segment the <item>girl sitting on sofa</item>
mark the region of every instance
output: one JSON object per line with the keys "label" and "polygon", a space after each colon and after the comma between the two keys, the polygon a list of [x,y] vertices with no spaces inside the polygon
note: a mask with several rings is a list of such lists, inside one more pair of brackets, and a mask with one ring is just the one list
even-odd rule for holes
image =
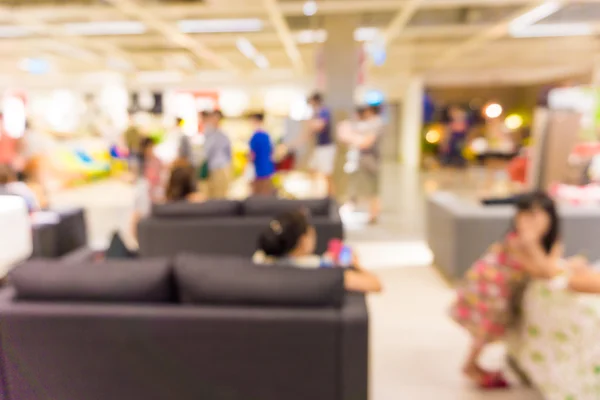
{"label": "girl sitting on sofa", "polygon": [[557,289],[570,289],[577,292],[592,293],[600,293],[600,274],[588,267],[586,260],[576,257],[566,260],[562,258],[563,250],[560,240],[560,223],[553,200],[544,193],[538,192],[521,197],[516,203],[517,211],[508,234],[501,242],[493,244],[485,255],[473,264],[466,274],[464,283],[458,286],[457,299],[451,310],[452,318],[467,330],[472,335],[472,342],[469,354],[462,372],[483,389],[507,388],[508,383],[501,373],[487,371],[479,366],[478,359],[484,347],[488,344],[503,339],[507,330],[515,318],[514,310],[518,308],[519,293],[522,293],[528,280],[533,278],[550,280],[550,287]]}
{"label": "girl sitting on sofa", "polygon": [[[269,225],[258,238],[258,251],[253,258],[256,263],[260,263],[307,268],[318,268],[324,264],[323,257],[314,254],[316,245],[316,230],[310,223],[306,212],[301,210],[285,213],[271,221]],[[358,292],[380,292],[382,287],[379,278],[375,275],[363,269],[354,254],[353,268],[349,268],[344,271],[344,283],[346,290]]]}

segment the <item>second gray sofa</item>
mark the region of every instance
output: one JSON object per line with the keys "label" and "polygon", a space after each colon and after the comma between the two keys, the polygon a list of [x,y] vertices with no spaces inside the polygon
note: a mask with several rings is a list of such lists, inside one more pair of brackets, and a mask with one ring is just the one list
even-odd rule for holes
{"label": "second gray sofa", "polygon": [[150,217],[143,219],[138,226],[138,237],[140,257],[171,257],[178,254],[185,253],[220,255],[235,255],[251,258],[257,248],[257,241],[261,232],[266,229],[273,218],[286,211],[304,209],[310,214],[310,218],[316,229],[318,238],[316,251],[320,254],[325,252],[331,239],[344,239],[344,232],[337,205],[333,199],[289,200],[260,197],[240,201],[227,200],[221,201],[211,201],[199,204],[187,203],[177,203],[154,206]]}

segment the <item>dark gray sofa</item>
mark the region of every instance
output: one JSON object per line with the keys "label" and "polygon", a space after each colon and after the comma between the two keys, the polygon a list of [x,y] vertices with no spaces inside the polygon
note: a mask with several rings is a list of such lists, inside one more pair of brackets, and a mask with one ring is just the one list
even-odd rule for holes
{"label": "dark gray sofa", "polygon": [[33,251],[32,258],[60,258],[71,254],[74,252],[89,252],[87,241],[87,234],[85,216],[84,210],[80,208],[71,209],[53,210],[58,215],[58,221],[54,222],[34,224],[32,228]]}
{"label": "dark gray sofa", "polygon": [[173,263],[162,258],[83,265],[52,261],[30,262],[15,269],[10,276],[11,285],[0,292],[1,400],[134,400],[254,400],[366,400],[368,396],[368,315],[364,295],[344,293],[342,271],[335,269],[309,270],[256,266],[241,258],[181,256]]}
{"label": "dark gray sofa", "polygon": [[271,219],[285,211],[303,208],[309,211],[318,236],[317,245],[317,253],[325,253],[330,240],[335,238],[344,239],[343,227],[335,201],[330,199],[298,200],[289,200],[259,197],[255,197],[242,201],[216,201],[199,204],[181,203],[154,206],[151,216],[140,221],[138,228],[139,253],[143,257],[172,256],[186,252],[201,254],[252,256],[256,250],[257,239],[260,233],[267,228]]}

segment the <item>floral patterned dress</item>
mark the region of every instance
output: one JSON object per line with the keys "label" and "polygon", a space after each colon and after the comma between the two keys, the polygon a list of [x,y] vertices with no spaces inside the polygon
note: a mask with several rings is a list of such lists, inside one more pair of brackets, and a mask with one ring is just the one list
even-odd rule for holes
{"label": "floral patterned dress", "polygon": [[464,281],[457,289],[457,299],[451,310],[452,318],[470,332],[474,338],[484,343],[490,343],[504,338],[507,328],[515,322],[516,310],[516,305],[526,286],[528,275],[510,252],[507,245],[514,235],[509,235],[502,245],[494,247],[474,264],[467,272]]}

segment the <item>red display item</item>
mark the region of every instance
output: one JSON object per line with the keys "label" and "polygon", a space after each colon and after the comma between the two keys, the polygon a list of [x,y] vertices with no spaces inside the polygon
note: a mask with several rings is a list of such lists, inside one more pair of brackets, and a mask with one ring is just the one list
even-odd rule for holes
{"label": "red display item", "polygon": [[295,155],[292,153],[287,154],[282,160],[277,163],[276,164],[276,171],[290,171],[294,169],[295,163]]}

